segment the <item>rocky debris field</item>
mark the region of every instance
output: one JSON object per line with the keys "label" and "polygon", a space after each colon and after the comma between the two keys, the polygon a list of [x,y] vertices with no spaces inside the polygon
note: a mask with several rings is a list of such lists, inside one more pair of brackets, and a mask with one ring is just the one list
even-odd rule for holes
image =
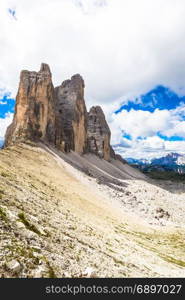
{"label": "rocky debris field", "polygon": [[[94,174],[87,174],[79,169],[82,165],[76,153],[72,153],[64,157],[46,146],[33,144],[20,144],[0,151],[0,277],[185,277],[185,264],[184,241],[185,233],[183,220],[184,208],[183,198],[184,194],[182,185],[175,194],[173,187],[173,193],[162,185],[158,186],[153,182],[148,182],[143,178],[135,177],[138,173],[127,165],[114,166],[107,162],[100,164],[93,156],[81,158],[86,166],[86,160],[90,161],[87,169]],[[117,184],[114,177],[121,179],[120,191],[114,188]],[[111,186],[105,184],[107,176],[112,179]],[[95,175],[104,173],[102,181]],[[73,160],[78,164],[78,168],[73,165]],[[117,176],[112,173],[113,168]],[[95,167],[91,169],[90,164]]]}

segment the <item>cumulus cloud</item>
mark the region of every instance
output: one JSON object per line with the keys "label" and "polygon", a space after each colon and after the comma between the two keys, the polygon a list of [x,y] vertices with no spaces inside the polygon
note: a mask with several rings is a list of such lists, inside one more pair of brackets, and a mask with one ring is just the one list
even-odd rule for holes
{"label": "cumulus cloud", "polygon": [[4,102],[0,100],[0,105],[7,105],[7,101],[4,101]]}
{"label": "cumulus cloud", "polygon": [[131,111],[124,110],[117,114],[114,113],[110,121],[110,125],[112,133],[112,143],[117,151],[124,157],[135,157],[139,158],[148,157],[155,157],[171,151],[185,153],[185,142],[183,141],[168,140],[169,138],[176,137],[184,139],[185,137],[185,104],[182,104],[175,109],[169,110],[161,110],[157,109],[153,112],[139,110],[137,111],[132,109]]}
{"label": "cumulus cloud", "polygon": [[0,141],[4,140],[4,136],[7,128],[11,123],[13,119],[13,113],[7,113],[5,117],[6,118],[0,118]]}
{"label": "cumulus cloud", "polygon": [[5,88],[0,88],[0,99],[3,99],[6,95],[6,98],[10,98],[11,93]]}
{"label": "cumulus cloud", "polygon": [[[156,135],[156,132],[168,137],[172,136],[176,136],[185,137],[185,120],[184,122],[185,114],[185,104],[184,104],[175,109],[169,110],[164,109],[162,110],[157,109],[153,112],[148,111],[138,110],[131,109],[130,111],[124,110],[117,114],[113,114],[110,120],[110,125],[112,129],[116,136],[120,135],[120,132],[128,134],[134,139],[139,137],[143,137],[143,138]],[[114,139],[114,133],[113,136]]]}
{"label": "cumulus cloud", "polygon": [[139,140],[129,141],[130,145],[130,147],[125,147],[124,144],[117,145],[113,148],[115,149],[117,153],[121,154],[123,157],[128,158],[134,158],[138,159],[142,158],[149,159],[165,156],[169,153],[173,152],[177,152],[185,155],[185,141],[165,141],[159,137],[157,136],[153,136],[155,137],[149,137],[145,139],[141,140]]}
{"label": "cumulus cloud", "polygon": [[[97,0],[34,0],[30,1],[16,0],[1,0],[0,7],[1,14],[0,23],[1,28],[0,37],[1,46],[0,53],[1,58],[0,77],[0,85],[9,89],[15,95],[18,83],[18,75],[21,69],[29,69],[36,70],[42,61],[49,63],[52,68],[54,83],[59,84],[65,79],[78,72],[84,76],[86,83],[86,97],[88,105],[97,104],[109,104],[116,100],[118,104],[146,92],[159,83],[170,87],[180,93],[184,93],[185,69],[185,41],[184,37],[185,31],[184,23],[185,5],[184,0],[109,0],[105,1]],[[9,8],[13,11],[17,18],[16,22],[8,12]]]}
{"label": "cumulus cloud", "polygon": [[[159,131],[164,131],[168,129],[172,126],[173,121],[171,120],[171,116],[170,111],[166,110],[160,110],[156,109],[152,114],[152,112],[139,110],[137,111],[132,109],[131,111],[124,110],[118,114],[114,114],[112,117],[112,121],[110,124],[111,127],[113,132],[112,136],[114,136],[114,131],[118,130],[120,129],[123,134],[125,133],[131,135],[134,140],[138,137],[146,137],[153,136]],[[118,135],[118,132],[115,133]]]}

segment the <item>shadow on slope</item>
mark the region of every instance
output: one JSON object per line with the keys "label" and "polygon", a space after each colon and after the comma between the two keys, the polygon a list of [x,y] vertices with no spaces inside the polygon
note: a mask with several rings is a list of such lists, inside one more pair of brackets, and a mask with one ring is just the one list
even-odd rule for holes
{"label": "shadow on slope", "polygon": [[133,168],[127,164],[125,164],[118,160],[113,159],[109,162],[96,156],[97,155],[91,154],[80,155],[72,151],[67,154],[63,153],[55,148],[53,147],[42,144],[41,146],[48,152],[53,155],[62,159],[69,164],[78,170],[93,178],[96,178],[98,184],[103,184],[108,186],[113,189],[121,192],[128,185],[123,181],[125,180],[142,179],[146,179],[145,175],[138,171]]}

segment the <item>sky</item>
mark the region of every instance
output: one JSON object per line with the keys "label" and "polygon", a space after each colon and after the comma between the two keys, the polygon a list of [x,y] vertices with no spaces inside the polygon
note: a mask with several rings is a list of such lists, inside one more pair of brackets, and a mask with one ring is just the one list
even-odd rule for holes
{"label": "sky", "polygon": [[81,74],[85,81],[85,98],[88,108],[93,105],[101,105],[104,111],[112,133],[111,143],[116,151],[124,157],[143,158],[159,157],[171,152],[185,153],[185,38],[185,25],[184,21],[185,9],[185,0],[59,0],[0,0],[0,55],[1,59],[0,68],[0,144],[3,139],[7,127],[12,121],[20,71],[24,69],[33,70],[39,70],[41,62],[49,63],[52,73],[54,85],[59,85],[64,80],[77,73]]}

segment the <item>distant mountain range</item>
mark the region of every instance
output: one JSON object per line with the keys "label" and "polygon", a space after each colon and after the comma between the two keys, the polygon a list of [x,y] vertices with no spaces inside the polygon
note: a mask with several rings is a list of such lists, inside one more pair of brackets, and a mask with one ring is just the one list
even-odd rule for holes
{"label": "distant mountain range", "polygon": [[150,172],[154,170],[161,171],[174,171],[178,173],[183,174],[185,173],[185,155],[180,154],[176,153],[171,153],[163,157],[151,159],[138,159],[128,158],[126,159],[129,164],[137,166],[140,169],[145,172]]}
{"label": "distant mountain range", "polygon": [[126,160],[129,164],[136,165],[147,165],[151,163],[151,160],[143,159],[138,159],[130,158],[126,158]]}
{"label": "distant mountain range", "polygon": [[178,166],[176,165],[181,166],[185,165],[185,155],[183,155],[176,153],[171,153],[167,155],[167,156],[155,159],[154,158],[151,162],[152,165],[164,165],[168,166],[171,165]]}

